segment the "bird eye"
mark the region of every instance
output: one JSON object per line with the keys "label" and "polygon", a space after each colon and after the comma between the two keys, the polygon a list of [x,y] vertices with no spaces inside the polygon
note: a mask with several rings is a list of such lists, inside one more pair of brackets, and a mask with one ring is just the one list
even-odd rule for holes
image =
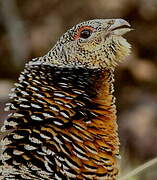
{"label": "bird eye", "polygon": [[85,39],[89,37],[91,35],[92,31],[89,29],[85,29],[80,32],[80,37]]}
{"label": "bird eye", "polygon": [[74,35],[74,40],[76,40],[80,38],[86,39],[91,36],[91,35],[94,30],[94,28],[90,26],[82,26],[84,27],[80,27],[77,31],[75,37]]}

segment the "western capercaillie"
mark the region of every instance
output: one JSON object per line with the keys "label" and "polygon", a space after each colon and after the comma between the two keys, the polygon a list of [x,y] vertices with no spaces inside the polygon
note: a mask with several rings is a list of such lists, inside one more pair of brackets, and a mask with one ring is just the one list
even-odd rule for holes
{"label": "western capercaillie", "polygon": [[115,180],[118,173],[117,159],[119,156],[119,140],[117,134],[116,111],[115,100],[113,93],[114,70],[118,63],[128,55],[130,51],[130,44],[121,36],[131,30],[129,23],[122,19],[94,19],[78,24],[61,36],[61,37],[50,51],[42,57],[36,58],[27,63],[16,84],[10,95],[11,102],[6,105],[6,110],[10,112],[8,119],[4,121],[1,131],[7,133],[1,140],[1,145],[2,151],[1,155],[0,174],[0,179],[54,179],[58,180],[75,179]]}

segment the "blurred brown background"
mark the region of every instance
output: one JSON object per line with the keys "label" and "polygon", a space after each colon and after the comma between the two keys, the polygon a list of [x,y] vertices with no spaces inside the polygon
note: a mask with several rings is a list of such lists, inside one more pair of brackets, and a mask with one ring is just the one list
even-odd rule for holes
{"label": "blurred brown background", "polygon": [[[157,156],[157,0],[63,0],[29,0],[25,1],[17,0],[1,0],[0,5],[0,101],[1,123],[7,114],[3,112],[4,105],[8,100],[8,94],[9,90],[13,85],[17,78],[19,73],[23,68],[25,62],[32,58],[44,55],[54,44],[60,35],[73,25],[85,20],[97,18],[123,18],[127,20],[135,30],[126,35],[128,40],[132,45],[132,53],[124,63],[116,70],[115,95],[117,97],[118,119],[121,143],[122,165],[122,174],[125,174],[137,166]],[[139,175],[131,179],[133,180],[157,180],[157,165],[147,169]]]}

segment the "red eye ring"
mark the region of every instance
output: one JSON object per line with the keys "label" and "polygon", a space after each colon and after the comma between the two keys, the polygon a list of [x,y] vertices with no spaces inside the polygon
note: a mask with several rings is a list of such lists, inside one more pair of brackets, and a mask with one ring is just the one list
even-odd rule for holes
{"label": "red eye ring", "polygon": [[84,27],[80,27],[77,32],[75,36],[74,35],[74,40],[76,40],[80,38],[84,38],[84,39],[88,38],[91,34],[93,32],[94,28],[90,26],[82,26]]}

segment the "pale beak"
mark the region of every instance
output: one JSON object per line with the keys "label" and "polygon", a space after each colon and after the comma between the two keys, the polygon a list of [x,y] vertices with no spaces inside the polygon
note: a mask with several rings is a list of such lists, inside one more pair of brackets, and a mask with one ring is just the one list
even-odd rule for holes
{"label": "pale beak", "polygon": [[119,35],[121,36],[122,35],[132,30],[131,25],[126,21],[122,19],[115,19],[115,22],[110,26],[108,30],[110,31],[110,34]]}

